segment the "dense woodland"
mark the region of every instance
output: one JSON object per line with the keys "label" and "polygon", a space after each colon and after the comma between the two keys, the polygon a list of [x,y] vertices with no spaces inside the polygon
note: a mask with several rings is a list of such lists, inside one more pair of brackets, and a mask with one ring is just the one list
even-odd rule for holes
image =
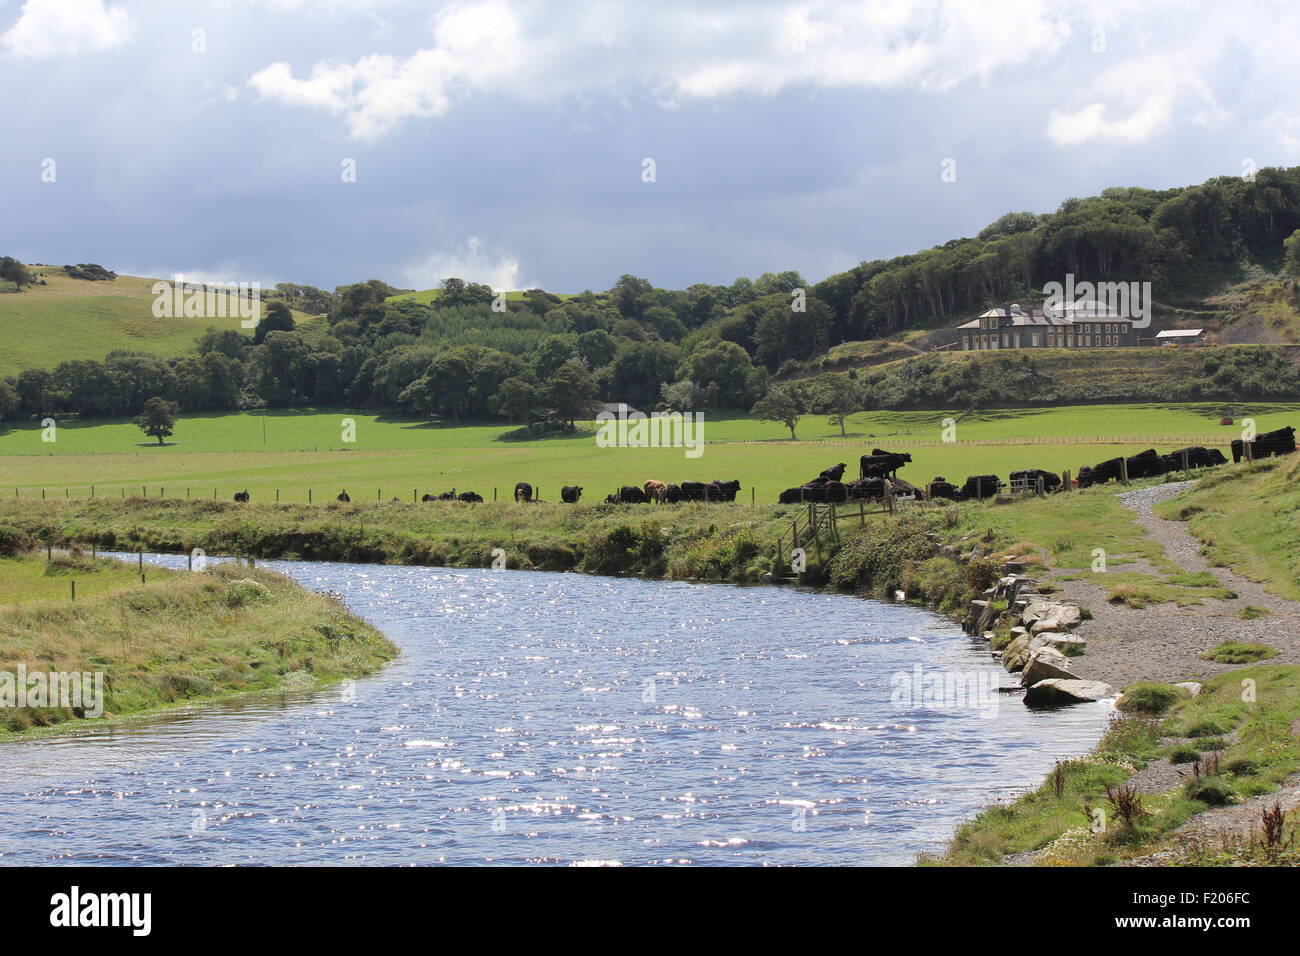
{"label": "dense woodland", "polygon": [[[364,407],[451,421],[570,422],[589,413],[593,401],[622,401],[647,411],[655,408],[747,410],[773,398],[772,378],[842,342],[876,338],[911,328],[947,325],[1003,300],[1035,298],[1035,290],[1072,272],[1078,280],[1152,281],[1157,302],[1188,303],[1249,271],[1300,273],[1300,172],[1299,168],[1258,170],[1253,181],[1231,176],[1176,189],[1111,188],[1094,197],[1067,200],[1052,214],[1008,213],[976,235],[913,254],[867,262],[810,286],[796,271],[670,291],[625,274],[606,292],[559,296],[536,288],[505,301],[485,286],[449,277],[434,300],[425,303],[375,279],[329,291],[287,283],[275,287],[254,334],[210,330],[190,354],[166,359],[127,351],[25,372],[0,383],[0,419],[76,412],[85,417],[136,416],[152,396],[176,403],[184,411],[317,405]],[[1008,359],[1004,388],[929,357],[836,384],[785,390],[784,397],[808,411],[994,403],[1026,393],[1015,389],[1016,365]],[[1243,398],[1296,390],[1296,372],[1278,357],[1263,359],[1267,369],[1236,358],[1206,374],[1232,377]],[[0,280],[20,295],[33,279],[21,262],[0,258]],[[325,318],[296,327],[290,309]],[[83,277],[110,282],[112,274],[78,268]]]}

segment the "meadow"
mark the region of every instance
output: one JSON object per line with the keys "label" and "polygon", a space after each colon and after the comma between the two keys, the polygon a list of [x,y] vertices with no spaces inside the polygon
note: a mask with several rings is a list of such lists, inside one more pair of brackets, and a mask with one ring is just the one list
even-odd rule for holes
{"label": "meadow", "polygon": [[[0,376],[8,376],[33,367],[48,368],[60,362],[82,359],[101,360],[114,349],[127,349],[167,357],[188,352],[208,327],[240,330],[239,318],[158,318],[153,315],[153,285],[158,279],[120,275],[113,281],[91,281],[68,278],[62,267],[33,266],[31,270],[45,278],[47,284],[27,287],[22,293],[0,295],[0,334],[5,346],[0,351]],[[301,323],[309,318],[295,312],[295,320]]]}
{"label": "meadow", "polygon": [[[794,442],[782,425],[737,415],[706,418],[702,455],[689,459],[682,448],[597,447],[593,423],[583,423],[575,436],[532,441],[504,440],[509,427],[498,425],[443,425],[341,409],[280,410],[184,416],[167,445],[159,447],[128,421],[67,422],[59,425],[54,442],[45,442],[39,423],[19,423],[0,433],[0,494],[21,498],[72,497],[136,495],[228,499],[245,488],[259,501],[301,502],[331,499],[344,488],[356,500],[408,500],[428,492],[475,490],[487,497],[510,498],[515,481],[528,481],[554,501],[562,484],[581,484],[587,501],[627,484],[641,484],[647,479],[741,480],[741,501],[771,502],[782,489],[804,482],[831,464],[844,460],[856,474],[856,458],[876,446],[910,451],[914,460],[899,475],[920,484],[939,474],[960,482],[968,475],[1037,467],[1060,471],[1154,446],[1163,452],[1181,444],[1213,442],[1223,448],[1240,433],[1239,426],[1219,426],[1220,416],[1250,414],[1261,431],[1300,420],[1300,404],[1226,406],[1203,403],[1174,405],[1115,405],[946,412],[861,412],[848,418],[846,438],[823,416],[805,416]],[[355,443],[343,443],[344,418],[355,421]],[[955,421],[955,443],[942,441],[945,418]]]}

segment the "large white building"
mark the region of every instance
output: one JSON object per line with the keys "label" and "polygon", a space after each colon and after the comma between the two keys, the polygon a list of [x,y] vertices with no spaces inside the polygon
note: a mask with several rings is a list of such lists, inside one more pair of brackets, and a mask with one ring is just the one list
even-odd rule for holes
{"label": "large white building", "polygon": [[1016,303],[989,310],[974,320],[958,327],[960,347],[965,350],[1036,348],[1086,348],[1131,347],[1136,345],[1132,319],[1092,303],[1065,303],[1050,309],[1023,309]]}

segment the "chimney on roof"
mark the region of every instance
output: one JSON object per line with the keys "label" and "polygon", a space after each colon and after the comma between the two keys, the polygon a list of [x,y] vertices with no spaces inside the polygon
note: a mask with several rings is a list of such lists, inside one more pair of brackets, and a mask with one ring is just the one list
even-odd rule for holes
{"label": "chimney on roof", "polygon": [[1003,304],[1003,316],[999,322],[1000,326],[1012,325],[1012,305],[1008,302]]}

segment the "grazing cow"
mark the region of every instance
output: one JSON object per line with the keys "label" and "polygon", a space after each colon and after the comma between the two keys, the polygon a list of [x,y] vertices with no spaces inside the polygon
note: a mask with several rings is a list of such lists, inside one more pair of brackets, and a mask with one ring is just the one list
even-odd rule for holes
{"label": "grazing cow", "polygon": [[706,501],[725,501],[734,502],[741,485],[738,480],[725,481],[715,480],[706,485]]}
{"label": "grazing cow", "polygon": [[890,489],[890,480],[882,477],[872,477],[870,478],[858,479],[848,484],[849,498],[853,500],[883,499]]}
{"label": "grazing cow", "polygon": [[457,500],[457,495],[454,488],[449,492],[440,493],[437,497],[437,500],[442,501],[448,501]]}
{"label": "grazing cow", "polygon": [[516,484],[514,491],[514,498],[516,502],[528,502],[532,501],[533,489],[529,483],[524,482],[520,482]]}
{"label": "grazing cow", "polygon": [[468,503],[482,503],[484,500],[481,495],[471,491],[461,493],[457,496],[460,501]]}
{"label": "grazing cow", "polygon": [[778,500],[780,504],[788,504],[801,503],[803,500],[804,488],[801,486],[786,489],[779,494]]}
{"label": "grazing cow", "polygon": [[649,503],[650,499],[646,493],[640,488],[636,486],[622,486],[618,492],[618,497],[620,502],[628,504],[640,504]]}
{"label": "grazing cow", "polygon": [[1060,489],[1062,483],[1061,476],[1052,472],[1040,469],[1025,469],[1011,472],[1010,481],[1013,486],[1020,485],[1030,490],[1036,490],[1040,478],[1042,479],[1044,492],[1053,492]]}
{"label": "grazing cow", "polygon": [[346,503],[351,501],[350,497],[344,489],[337,497],[336,501]]}
{"label": "grazing cow", "polygon": [[665,499],[668,504],[676,504],[684,500],[684,492],[678,484],[670,483],[666,486],[665,493]]}
{"label": "grazing cow", "polygon": [[958,490],[953,484],[949,482],[942,476],[937,476],[927,485],[928,495],[932,499],[939,498],[953,500],[957,498]]}
{"label": "grazing cow", "polygon": [[1000,489],[1002,484],[996,475],[981,475],[968,477],[961,491],[962,498],[966,500],[995,497]]}
{"label": "grazing cow", "polygon": [[1162,457],[1165,463],[1167,472],[1182,470],[1185,462],[1187,468],[1196,468],[1211,467],[1226,463],[1227,459],[1218,449],[1210,449],[1203,446],[1193,446],[1176,450]]}
{"label": "grazing cow", "polygon": [[707,490],[707,484],[696,481],[685,481],[680,484],[683,500],[692,501],[702,501],[706,500]]}
{"label": "grazing cow", "polygon": [[889,478],[895,477],[897,470],[907,463],[912,461],[911,455],[907,453],[893,453],[877,448],[869,455],[862,456],[860,460],[860,478],[867,478],[872,477]]}
{"label": "grazing cow", "polygon": [[561,498],[562,502],[572,504],[577,503],[581,496],[583,489],[579,486],[563,486],[561,489]]}
{"label": "grazing cow", "polygon": [[847,466],[846,463],[839,463],[823,471],[819,475],[832,481],[841,481]]}
{"label": "grazing cow", "polygon": [[[1257,459],[1294,453],[1296,449],[1295,428],[1290,425],[1267,433],[1259,434],[1251,444],[1250,450],[1252,459]],[[1243,440],[1232,440],[1231,447],[1234,463],[1241,461],[1245,456],[1246,449]]]}
{"label": "grazing cow", "polygon": [[666,501],[667,484],[662,481],[651,479],[644,482],[644,491],[648,498],[654,502],[660,504]]}
{"label": "grazing cow", "polygon": [[1090,468],[1086,466],[1080,468],[1078,473],[1079,487],[1083,488],[1123,478],[1125,466],[1130,479],[1160,475],[1165,474],[1168,470],[1166,463],[1152,448],[1125,459],[1119,458],[1108,459]]}
{"label": "grazing cow", "polygon": [[234,494],[234,501],[244,503],[249,502],[250,498],[248,490],[246,490]]}
{"label": "grazing cow", "polygon": [[421,501],[426,503],[431,502],[437,500],[433,495],[426,493],[421,497]]}

